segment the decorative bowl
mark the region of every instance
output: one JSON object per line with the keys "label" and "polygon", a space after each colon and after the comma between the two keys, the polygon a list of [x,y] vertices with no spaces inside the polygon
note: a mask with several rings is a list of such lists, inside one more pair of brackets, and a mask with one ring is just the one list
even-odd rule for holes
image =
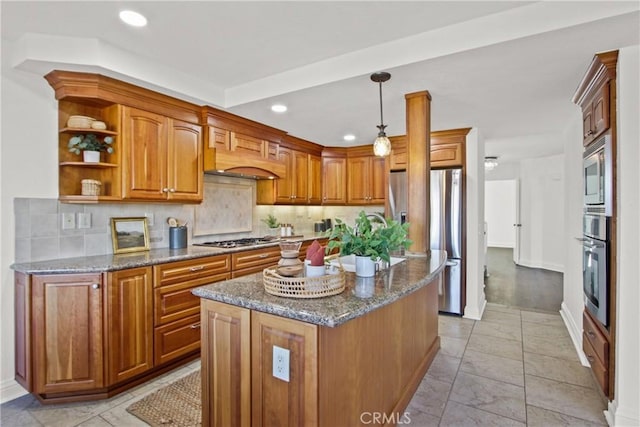
{"label": "decorative bowl", "polygon": [[90,128],[95,119],[90,117],[84,116],[74,115],[70,116],[67,122],[67,126],[73,128]]}

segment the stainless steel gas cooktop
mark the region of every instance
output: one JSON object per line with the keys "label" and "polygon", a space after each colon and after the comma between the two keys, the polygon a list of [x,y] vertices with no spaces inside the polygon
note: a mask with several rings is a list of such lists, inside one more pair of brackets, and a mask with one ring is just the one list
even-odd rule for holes
{"label": "stainless steel gas cooktop", "polygon": [[268,244],[277,242],[281,239],[275,238],[263,237],[265,238],[243,238],[231,240],[196,243],[192,244],[195,246],[201,246],[223,248],[232,248],[239,247],[254,246]]}

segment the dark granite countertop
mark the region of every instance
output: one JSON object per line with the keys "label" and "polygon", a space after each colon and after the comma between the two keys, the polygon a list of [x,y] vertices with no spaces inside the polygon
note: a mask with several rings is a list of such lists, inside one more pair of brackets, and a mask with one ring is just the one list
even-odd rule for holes
{"label": "dark granite countertop", "polygon": [[446,252],[433,250],[430,256],[422,254],[408,254],[407,260],[378,273],[372,278],[357,278],[354,273],[346,272],[346,288],[341,294],[333,296],[314,299],[299,299],[279,297],[266,293],[263,284],[262,272],[226,281],[195,288],[191,293],[200,297],[251,309],[322,326],[334,327],[391,303],[406,295],[411,293],[428,284],[443,270],[446,259]]}
{"label": "dark granite countertop", "polygon": [[[10,266],[13,270],[28,274],[57,274],[90,273],[113,271],[185,260],[232,253],[268,247],[278,246],[278,242],[234,248],[221,248],[197,246],[189,246],[183,249],[175,249],[163,248],[140,252],[120,254],[111,254],[92,256],[57,259],[43,261],[16,263]],[[299,238],[304,241],[324,238],[324,234],[314,234]]]}

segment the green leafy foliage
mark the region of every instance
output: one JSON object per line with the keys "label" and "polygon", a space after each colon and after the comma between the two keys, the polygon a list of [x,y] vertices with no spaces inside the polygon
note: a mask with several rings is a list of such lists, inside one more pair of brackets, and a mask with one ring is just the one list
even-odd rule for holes
{"label": "green leafy foliage", "polygon": [[342,256],[346,255],[367,256],[375,261],[380,259],[390,263],[390,252],[403,248],[408,248],[413,242],[407,238],[409,223],[402,224],[391,219],[387,219],[388,226],[380,225],[373,226],[366,213],[361,211],[353,228],[336,217],[335,226],[327,232],[329,239],[327,253],[334,249],[338,248]]}
{"label": "green leafy foliage", "polygon": [[113,142],[113,136],[106,136],[101,140],[94,134],[87,134],[85,135],[77,135],[70,138],[68,144],[69,151],[79,155],[83,151],[103,151],[111,154],[114,150],[112,146]]}
{"label": "green leafy foliage", "polygon": [[272,214],[268,214],[267,218],[260,220],[263,222],[270,228],[277,228],[279,225],[279,223],[276,217]]}

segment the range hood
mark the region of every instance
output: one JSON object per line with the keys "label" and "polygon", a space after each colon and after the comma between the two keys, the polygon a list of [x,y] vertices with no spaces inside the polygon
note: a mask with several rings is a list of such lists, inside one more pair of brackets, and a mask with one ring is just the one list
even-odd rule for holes
{"label": "range hood", "polygon": [[286,166],[283,161],[279,161],[249,156],[241,156],[236,153],[223,150],[210,150],[214,151],[213,156],[205,156],[205,174],[231,176],[250,179],[274,179],[286,177]]}

